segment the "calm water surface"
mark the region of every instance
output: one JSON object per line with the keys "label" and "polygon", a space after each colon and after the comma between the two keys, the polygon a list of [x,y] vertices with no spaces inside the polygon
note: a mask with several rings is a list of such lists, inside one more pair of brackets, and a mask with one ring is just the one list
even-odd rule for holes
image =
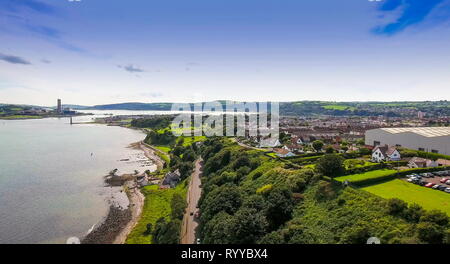
{"label": "calm water surface", "polygon": [[[107,199],[111,194],[110,188],[104,187],[103,177],[115,167],[122,173],[132,172],[136,169],[143,171],[150,166],[140,161],[145,160],[142,152],[128,147],[130,143],[141,141],[145,137],[141,132],[125,128],[86,124],[70,126],[67,118],[61,119],[54,118],[50,119],[11,121],[0,120],[0,243],[64,243],[69,236],[82,237],[94,225],[100,222],[107,212],[108,206]],[[93,117],[76,117],[74,121],[88,121]],[[120,161],[128,158],[131,161]]]}

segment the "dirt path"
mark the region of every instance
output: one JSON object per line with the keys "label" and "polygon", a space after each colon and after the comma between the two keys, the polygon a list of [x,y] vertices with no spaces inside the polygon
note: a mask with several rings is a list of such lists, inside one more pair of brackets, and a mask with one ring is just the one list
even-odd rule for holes
{"label": "dirt path", "polygon": [[201,183],[202,161],[203,160],[199,159],[195,162],[195,169],[192,174],[187,196],[187,202],[188,204],[186,212],[183,219],[182,231],[181,244],[196,244],[196,229],[198,225],[197,219],[195,217],[199,210],[197,207],[197,205],[201,195],[201,189],[200,187]]}
{"label": "dirt path", "polygon": [[143,150],[146,157],[153,161],[156,165],[158,170],[162,169],[164,166],[164,162],[156,153],[155,155],[155,151],[160,151],[155,149],[153,149],[150,145],[143,143],[145,142],[140,142],[139,145],[139,147]]}
{"label": "dirt path", "polygon": [[133,229],[137,224],[141,216],[144,204],[145,197],[144,196],[137,187],[133,187],[134,183],[128,182],[129,191],[128,195],[130,202],[131,216],[131,220],[127,224],[117,236],[112,244],[124,244],[128,235],[130,234]]}

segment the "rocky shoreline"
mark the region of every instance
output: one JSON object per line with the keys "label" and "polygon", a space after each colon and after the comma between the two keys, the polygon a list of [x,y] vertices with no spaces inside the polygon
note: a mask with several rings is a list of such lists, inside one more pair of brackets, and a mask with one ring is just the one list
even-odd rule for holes
{"label": "rocky shoreline", "polygon": [[[127,190],[127,195],[129,203],[127,207],[115,203],[113,198],[111,197],[109,201],[110,207],[107,215],[102,222],[83,238],[81,240],[81,244],[113,244],[117,243],[121,244],[125,242],[127,236],[137,223],[140,217],[145,199],[138,187],[136,181],[137,175],[125,174],[120,176],[112,175],[105,176],[105,182],[109,187],[122,188],[121,192]],[[131,144],[131,146],[144,151],[146,157],[153,162],[160,166],[162,162],[157,155],[151,153],[148,147],[143,145],[141,142]]]}
{"label": "rocky shoreline", "polygon": [[111,205],[107,216],[103,222],[96,228],[88,234],[81,240],[81,244],[112,244],[116,238],[126,225],[130,222],[132,218],[132,214],[130,206],[126,209],[122,209],[115,206]]}

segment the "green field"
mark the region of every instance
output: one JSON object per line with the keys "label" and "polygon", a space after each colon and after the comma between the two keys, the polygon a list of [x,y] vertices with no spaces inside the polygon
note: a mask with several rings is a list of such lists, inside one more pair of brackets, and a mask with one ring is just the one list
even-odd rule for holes
{"label": "green field", "polygon": [[342,111],[347,110],[352,111],[356,110],[356,108],[352,106],[340,105],[326,105],[322,106],[324,109],[331,110],[338,110]]}
{"label": "green field", "polygon": [[129,235],[126,240],[126,244],[151,244],[152,239],[152,235],[143,235],[146,229],[146,225],[150,223],[155,226],[157,220],[162,217],[165,217],[168,222],[170,220],[171,208],[171,201],[174,194],[178,193],[185,197],[187,193],[187,184],[188,180],[187,180],[177,185],[177,187],[173,189],[158,189],[157,185],[146,186],[141,190],[145,197],[145,201],[143,210],[141,218],[136,226]]}
{"label": "green field", "polygon": [[206,136],[194,136],[190,137],[179,137],[177,140],[177,142],[182,138],[183,138],[184,142],[183,141],[183,146],[189,146],[196,142],[202,142],[207,140]]}
{"label": "green field", "polygon": [[450,216],[450,194],[444,192],[431,189],[421,186],[420,186],[398,179],[387,182],[362,188],[364,190],[379,196],[387,199],[392,198],[397,198],[409,203],[417,203],[425,209],[429,210],[436,209],[445,212]]}
{"label": "green field", "polygon": [[350,181],[348,182],[360,181],[378,178],[393,174],[397,172],[396,170],[382,169],[384,170],[376,170],[367,172],[360,174],[356,174],[339,177],[335,178],[335,180],[342,182],[346,180]]}

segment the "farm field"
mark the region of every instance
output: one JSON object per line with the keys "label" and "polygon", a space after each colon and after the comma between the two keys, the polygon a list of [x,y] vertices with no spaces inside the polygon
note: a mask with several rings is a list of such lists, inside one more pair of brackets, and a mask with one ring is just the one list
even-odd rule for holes
{"label": "farm field", "polygon": [[398,172],[395,170],[384,169],[382,170],[376,170],[363,173],[359,174],[348,175],[335,178],[335,180],[342,182],[346,180],[350,181],[349,182],[366,180],[371,179],[373,179],[382,177]]}
{"label": "farm field", "polygon": [[405,181],[399,179],[395,179],[387,182],[362,188],[361,189],[387,199],[393,198],[397,198],[409,203],[415,203],[423,207],[424,209],[431,210],[435,209],[440,210],[446,213],[450,216],[450,194],[440,191],[435,190],[409,183]]}

